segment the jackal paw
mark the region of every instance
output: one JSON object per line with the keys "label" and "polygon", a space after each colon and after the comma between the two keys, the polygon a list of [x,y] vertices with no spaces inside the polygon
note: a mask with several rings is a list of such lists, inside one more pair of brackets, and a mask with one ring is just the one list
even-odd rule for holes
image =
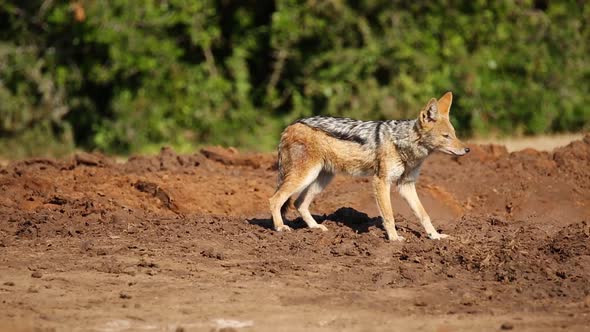
{"label": "jackal paw", "polygon": [[328,228],[325,226],[321,224],[316,224],[318,225],[309,226],[309,228],[314,229],[321,229],[323,231],[328,231]]}
{"label": "jackal paw", "polygon": [[406,239],[405,238],[401,236],[399,236],[395,237],[389,238],[389,241],[392,242],[405,242]]}
{"label": "jackal paw", "polygon": [[450,238],[450,236],[446,234],[434,233],[429,233],[428,235],[430,239],[437,240],[448,238]]}
{"label": "jackal paw", "polygon": [[286,225],[280,225],[282,226],[275,227],[275,231],[280,232],[286,231],[289,232],[293,230],[288,226]]}

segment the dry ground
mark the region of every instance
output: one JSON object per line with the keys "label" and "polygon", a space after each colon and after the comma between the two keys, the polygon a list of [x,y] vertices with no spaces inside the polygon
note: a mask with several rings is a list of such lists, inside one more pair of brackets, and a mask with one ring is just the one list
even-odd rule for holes
{"label": "dry ground", "polygon": [[584,134],[570,133],[572,134],[564,134],[542,135],[526,137],[514,137],[496,138],[474,139],[470,141],[474,144],[490,144],[490,143],[503,145],[510,152],[522,150],[528,148],[532,148],[541,151],[551,151],[556,148],[566,145],[573,141],[583,139]]}
{"label": "dry ground", "polygon": [[324,232],[305,229],[300,219],[292,220],[293,233],[272,232],[267,203],[276,182],[275,156],[209,148],[193,155],[179,155],[166,148],[156,157],[136,156],[121,164],[97,154],[80,154],[66,160],[30,159],[11,163],[0,169],[0,330],[111,331],[438,331],[581,331],[590,329],[590,135],[548,153],[530,149],[509,153],[504,146],[474,145],[472,153],[460,159],[437,154],[425,163],[418,190],[436,226],[454,238],[440,242],[425,239],[422,229],[399,198],[394,196],[399,232],[409,240],[405,243],[386,242],[368,179],[339,176],[317,200],[312,210],[330,231]]}

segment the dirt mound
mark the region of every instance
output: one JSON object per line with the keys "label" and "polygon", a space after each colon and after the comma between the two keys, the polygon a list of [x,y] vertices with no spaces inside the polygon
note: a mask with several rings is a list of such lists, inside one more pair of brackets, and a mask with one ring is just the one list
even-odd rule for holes
{"label": "dirt mound", "polygon": [[547,247],[550,253],[558,255],[560,260],[567,260],[573,257],[580,256],[590,256],[590,224],[585,221],[579,223],[573,224],[565,227],[549,240]]}
{"label": "dirt mound", "polygon": [[502,146],[475,146],[471,154],[461,159],[436,154],[425,163],[417,190],[436,227],[453,238],[437,242],[427,239],[420,225],[399,197],[392,195],[398,230],[407,240],[406,244],[386,242],[369,179],[340,176],[315,200],[312,210],[329,231],[310,230],[291,212],[293,232],[274,233],[267,206],[276,184],[275,154],[243,153],[235,149],[206,148],[192,155],[180,155],[166,147],[156,156],[135,156],[122,163],[99,154],[79,154],[65,160],[35,159],[14,162],[0,170],[0,277],[0,323],[32,322],[31,328],[74,328],[83,325],[98,330],[170,329],[172,322],[183,329],[210,330],[218,319],[254,320],[255,330],[270,331],[277,327],[324,330],[389,330],[391,317],[428,317],[426,325],[416,325],[415,319],[398,321],[404,329],[461,330],[496,330],[504,324],[550,330],[564,326],[571,329],[586,326],[590,301],[590,176],[590,136],[549,153],[527,150],[509,153]]}

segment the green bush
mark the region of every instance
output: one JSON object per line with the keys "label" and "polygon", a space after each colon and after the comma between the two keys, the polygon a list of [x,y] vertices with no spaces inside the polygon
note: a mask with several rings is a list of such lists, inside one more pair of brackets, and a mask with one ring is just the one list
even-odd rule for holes
{"label": "green bush", "polygon": [[257,1],[115,0],[93,1],[6,1],[0,2],[0,122],[1,153],[14,157],[22,155],[66,152],[75,147],[101,150],[112,153],[150,152],[167,143],[185,152],[203,144],[223,144],[264,150],[274,148],[283,127],[299,117],[321,114],[369,119],[412,118],[429,98],[451,90],[456,94],[452,117],[462,136],[497,134],[519,135],[588,129],[590,121],[590,63],[587,56],[590,52],[590,6],[581,1],[392,1],[388,0],[328,1],[261,0]]}

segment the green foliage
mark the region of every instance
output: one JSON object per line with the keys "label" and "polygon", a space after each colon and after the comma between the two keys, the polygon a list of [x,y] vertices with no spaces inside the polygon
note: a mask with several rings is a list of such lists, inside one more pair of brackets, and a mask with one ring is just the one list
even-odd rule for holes
{"label": "green foliage", "polygon": [[151,151],[166,143],[186,151],[202,144],[225,144],[260,149],[273,149],[283,127],[298,117],[322,114],[370,119],[413,118],[428,99],[450,90],[455,94],[452,116],[461,135],[526,134],[587,129],[590,124],[590,64],[587,56],[590,52],[590,6],[581,1],[465,1],[447,0],[406,2],[385,0],[329,1],[262,0],[258,1],[168,0],[40,1],[0,1],[0,138],[13,154],[32,154],[47,149],[65,151],[77,147],[120,153]]}

